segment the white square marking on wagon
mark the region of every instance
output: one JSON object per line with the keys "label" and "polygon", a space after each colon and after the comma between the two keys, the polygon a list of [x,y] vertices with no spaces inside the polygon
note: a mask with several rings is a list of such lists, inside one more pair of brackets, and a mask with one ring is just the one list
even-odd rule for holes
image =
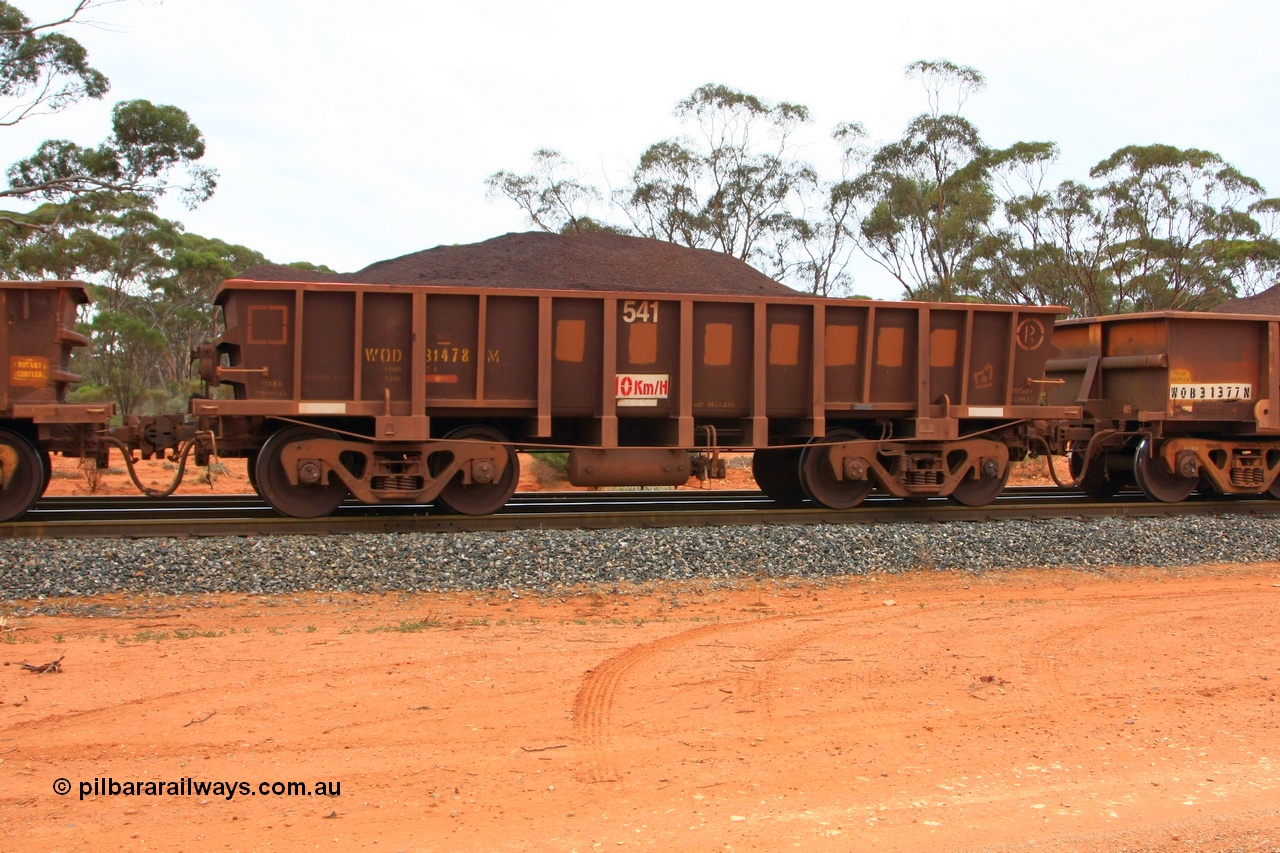
{"label": "white square marking on wagon", "polygon": [[1003,407],[969,407],[969,417],[1005,417],[1005,412]]}
{"label": "white square marking on wagon", "polygon": [[1253,401],[1253,388],[1251,384],[1243,383],[1178,383],[1170,385],[1170,399],[1176,401]]}
{"label": "white square marking on wagon", "polygon": [[298,409],[299,414],[345,414],[347,410],[347,404],[339,402],[335,403],[331,402],[317,403],[300,402]]}
{"label": "white square marking on wagon", "polygon": [[668,398],[670,387],[669,374],[617,374],[615,383],[616,391],[616,397],[619,401],[645,399],[655,400]]}

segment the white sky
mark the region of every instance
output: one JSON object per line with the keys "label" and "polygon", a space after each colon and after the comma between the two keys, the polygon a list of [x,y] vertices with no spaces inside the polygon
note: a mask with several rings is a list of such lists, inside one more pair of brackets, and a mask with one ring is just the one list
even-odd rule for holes
{"label": "white sky", "polygon": [[[963,109],[991,145],[1042,139],[1059,143],[1063,154],[1053,179],[1087,179],[1087,169],[1123,145],[1158,143],[1212,150],[1280,195],[1276,145],[1280,92],[1280,3],[1255,0],[1232,2],[919,0],[893,3],[734,0],[626,3],[532,0],[433,2],[425,0],[127,0],[89,13],[100,26],[70,29],[113,84],[106,100],[2,131],[1,166],[26,156],[47,137],[97,145],[108,132],[110,105],[121,99],[143,98],[184,108],[207,137],[206,162],[221,174],[217,194],[195,213],[174,206],[163,211],[197,233],[252,247],[277,262],[307,260],[343,271],[440,244],[473,242],[531,228],[511,202],[486,199],[484,178],[498,169],[527,170],[534,148],[558,148],[601,189],[621,185],[645,146],[683,131],[671,108],[700,84],[716,82],[771,100],[805,104],[815,117],[805,154],[831,178],[829,131],[839,121],[864,122],[875,142],[891,141],[926,104],[922,88],[901,74],[913,60],[943,58],[980,69],[989,85]],[[855,291],[895,299],[900,288],[875,268],[860,267]],[[15,0],[36,21],[68,11],[71,0]]]}

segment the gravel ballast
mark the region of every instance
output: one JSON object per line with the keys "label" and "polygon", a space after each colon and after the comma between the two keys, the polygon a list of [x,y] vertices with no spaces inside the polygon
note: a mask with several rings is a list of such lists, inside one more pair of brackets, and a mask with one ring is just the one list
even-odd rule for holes
{"label": "gravel ballast", "polygon": [[779,578],[821,579],[916,570],[983,572],[1023,568],[1097,568],[1126,565],[1163,567],[1276,560],[1280,550],[1280,518],[1243,516],[1154,518],[800,526],[755,526],[574,531],[551,530],[492,533],[396,534],[248,538],[11,540],[0,543],[0,593],[7,601],[55,598],[113,593],[168,594],[502,590],[554,593],[579,585],[668,581]]}

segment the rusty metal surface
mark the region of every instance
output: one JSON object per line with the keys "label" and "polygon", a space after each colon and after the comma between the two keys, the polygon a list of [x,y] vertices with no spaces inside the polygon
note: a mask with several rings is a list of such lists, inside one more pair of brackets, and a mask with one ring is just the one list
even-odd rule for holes
{"label": "rusty metal surface", "polygon": [[[202,354],[201,374],[231,384],[235,399],[193,400],[192,414],[219,436],[223,452],[257,453],[279,420],[333,430],[359,442],[418,442],[397,450],[408,464],[434,454],[432,442],[461,427],[488,428],[518,449],[572,448],[576,482],[593,485],[675,484],[685,463],[671,450],[792,448],[831,435],[891,443],[866,448],[911,462],[861,466],[895,494],[964,494],[971,503],[998,490],[1009,460],[1026,452],[1028,423],[1077,416],[1079,405],[1049,406],[1042,386],[1057,307],[885,302],[794,297],[625,293],[240,280],[225,281],[214,299],[225,315],[223,337]],[[844,469],[811,462],[799,472],[779,469],[779,477],[801,477],[809,496],[832,507],[848,506],[867,490],[866,476],[847,482]],[[322,494],[285,494],[299,485],[296,471],[282,475],[274,506],[296,505],[296,515],[319,510]],[[368,464],[340,472],[338,459],[327,463],[363,501],[388,500],[363,481]],[[978,436],[1006,447],[998,453],[970,450]],[[257,426],[226,428],[235,419],[257,419]],[[920,478],[916,469],[926,465],[943,475]],[[908,458],[899,442],[920,442]],[[461,505],[486,505],[458,493]]]}
{"label": "rusty metal surface", "polygon": [[724,446],[746,448],[824,434],[828,420],[902,420],[906,429],[930,422],[1048,416],[1039,381],[1051,351],[1050,330],[1059,308],[781,298],[499,290],[230,280],[217,293],[226,328],[217,348],[229,363],[213,371],[235,388],[235,401],[198,402],[196,415],[281,415],[300,418],[391,416],[509,422],[511,440],[611,447],[693,447],[698,425],[715,424]]}
{"label": "rusty metal surface", "polygon": [[0,414],[58,420],[58,409],[49,407],[64,403],[69,385],[80,380],[79,376],[70,372],[70,358],[74,348],[87,345],[89,340],[75,331],[78,308],[90,301],[83,283],[67,281],[28,282],[0,281],[0,379]]}
{"label": "rusty metal surface", "polygon": [[1183,312],[1158,312],[1060,321],[1055,328],[1054,343],[1060,354],[1048,364],[1049,377],[1065,380],[1063,385],[1051,386],[1050,401],[1056,405],[1082,403],[1089,417],[1136,421],[1165,421],[1193,428],[1197,423],[1226,423],[1250,426],[1249,432],[1280,431],[1277,359],[1280,355],[1280,318],[1269,316]]}
{"label": "rusty metal surface", "polygon": [[691,457],[687,452],[676,449],[617,449],[610,451],[601,449],[587,448],[570,451],[566,470],[569,482],[576,486],[676,486],[687,482],[692,473]]}
{"label": "rusty metal surface", "polygon": [[1208,314],[1168,311],[1061,321],[1055,328],[1054,343],[1060,355],[1048,363],[1050,401],[1057,405],[1074,402],[1083,406],[1084,418],[1061,425],[1050,439],[1058,452],[1069,448],[1079,482],[1090,491],[1102,495],[1132,480],[1153,500],[1178,502],[1204,481],[1223,494],[1253,494],[1280,491],[1280,317],[1238,314]]}

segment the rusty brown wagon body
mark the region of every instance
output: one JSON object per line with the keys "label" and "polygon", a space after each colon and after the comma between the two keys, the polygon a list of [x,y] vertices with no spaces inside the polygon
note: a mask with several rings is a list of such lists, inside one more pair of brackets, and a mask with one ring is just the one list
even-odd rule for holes
{"label": "rusty brown wagon body", "polygon": [[103,452],[98,436],[105,431],[115,409],[110,403],[77,404],[67,403],[67,389],[81,378],[69,370],[73,349],[88,345],[88,339],[75,331],[78,310],[90,301],[83,283],[70,281],[25,282],[0,280],[0,386],[0,521],[22,515],[43,492],[48,483],[50,451],[89,456]]}
{"label": "rusty brown wagon body", "polygon": [[326,514],[349,493],[364,502],[440,502],[462,512],[489,512],[505,503],[517,479],[515,449],[570,448],[570,479],[581,485],[678,484],[694,473],[716,474],[721,450],[752,450],[761,487],[780,500],[812,499],[829,507],[855,506],[874,484],[901,496],[951,495],[965,503],[994,499],[1007,476],[1009,460],[1025,452],[1029,421],[1071,417],[1079,406],[1047,407],[1042,381],[1056,308],[752,297],[229,280],[216,295],[226,329],[218,341],[202,350],[201,374],[210,384],[231,383],[235,399],[195,400],[191,415],[218,436],[219,450],[252,456],[257,484],[277,509],[293,515]]}
{"label": "rusty brown wagon body", "polygon": [[1081,487],[1096,497],[1108,497],[1133,481],[1151,498],[1164,501],[1181,501],[1199,486],[1224,494],[1280,493],[1280,316],[1159,312],[1060,321],[1054,331],[1054,344],[1060,354],[1048,363],[1049,376],[1062,384],[1050,385],[1054,405],[1081,405],[1084,415],[1079,421],[1057,424],[1052,444],[1070,455],[1072,471]]}

